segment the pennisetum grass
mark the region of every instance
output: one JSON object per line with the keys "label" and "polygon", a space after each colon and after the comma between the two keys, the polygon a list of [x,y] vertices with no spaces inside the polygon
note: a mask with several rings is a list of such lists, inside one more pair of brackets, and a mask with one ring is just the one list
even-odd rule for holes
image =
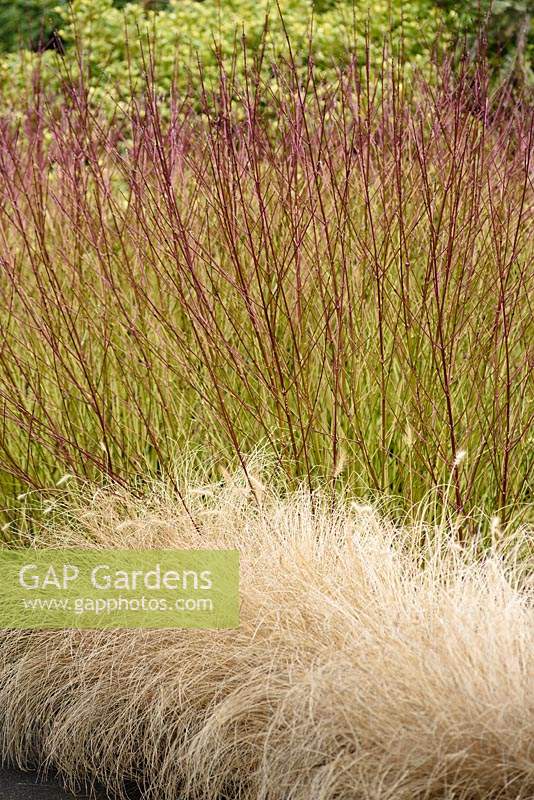
{"label": "pennisetum grass", "polygon": [[145,800],[220,800],[224,798],[254,800],[387,798],[391,800],[528,800],[534,792],[532,676],[534,645],[531,569],[532,530],[500,531],[498,520],[492,527],[492,543],[486,543],[482,529],[462,547],[454,527],[423,524],[391,525],[370,505],[356,504],[305,491],[280,495],[267,482],[258,505],[242,472],[216,484],[182,482],[185,501],[198,525],[192,525],[175,493],[159,481],[139,497],[122,487],[79,489],[58,514],[40,519],[37,538],[40,548],[75,547],[98,549],[103,559],[108,548],[238,548],[240,552],[240,627],[232,630],[0,630],[0,754],[23,769],[38,763],[59,773],[72,789],[99,781],[111,795],[126,799],[132,782]]}

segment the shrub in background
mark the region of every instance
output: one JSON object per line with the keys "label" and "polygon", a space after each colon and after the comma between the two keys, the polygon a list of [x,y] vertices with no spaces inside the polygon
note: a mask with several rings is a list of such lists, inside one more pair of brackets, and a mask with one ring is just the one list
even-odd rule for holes
{"label": "shrub in background", "polygon": [[[439,35],[442,47],[456,45],[461,52],[466,44],[473,56],[481,45],[488,52],[497,80],[512,80],[517,86],[533,85],[532,65],[534,54],[534,19],[528,0],[459,0],[420,0],[356,2],[349,0],[282,0],[278,8],[276,3],[255,3],[250,0],[147,0],[129,3],[124,0],[57,0],[16,0],[0,9],[0,50],[16,50],[21,44],[32,49],[73,44],[83,48],[91,82],[101,103],[110,92],[114,97],[126,94],[142,71],[139,37],[154,36],[159,57],[158,80],[163,88],[169,88],[176,60],[182,71],[198,58],[209,72],[216,64],[216,48],[225,56],[233,53],[235,40],[245,30],[251,50],[260,43],[267,11],[270,15],[271,47],[279,52],[288,34],[298,59],[306,58],[309,48],[309,31],[313,14],[314,38],[312,53],[316,66],[328,76],[335,74],[335,67],[347,62],[347,53],[363,48],[367,28],[373,58],[379,59],[385,37],[402,47],[407,63],[420,63],[429,58],[433,41]],[[4,72],[16,71],[21,65],[20,54],[4,59]],[[50,67],[48,80],[53,82],[56,70],[49,57]],[[76,55],[71,52],[66,61],[71,65]],[[279,11],[284,15],[285,27],[280,24]],[[125,28],[128,32],[128,49],[124,40]]]}
{"label": "shrub in background", "polygon": [[0,51],[15,51],[21,47],[31,49],[38,49],[46,45],[54,31],[61,23],[60,11],[58,6],[62,0],[11,0],[0,4]]}
{"label": "shrub in background", "polygon": [[[372,63],[381,63],[385,39],[389,37],[390,48],[398,53],[402,50],[404,61],[414,67],[428,60],[428,52],[438,33],[445,39],[444,15],[431,0],[408,0],[402,3],[391,3],[387,0],[353,4],[344,0],[326,3],[314,3],[310,0],[282,0],[280,4],[250,0],[203,0],[171,0],[164,8],[156,9],[141,3],[129,3],[118,9],[111,0],[74,0],[57,9],[61,20],[57,31],[67,48],[67,56],[59,71],[75,70],[78,56],[82,53],[88,84],[92,88],[94,104],[106,104],[112,109],[117,98],[126,98],[135,87],[141,88],[149,40],[158,66],[154,76],[160,90],[168,91],[173,81],[186,85],[192,72],[197,75],[197,62],[202,64],[205,80],[217,79],[219,58],[231,59],[244,32],[249,53],[254,53],[266,46],[265,77],[269,77],[271,60],[286,52],[289,39],[297,65],[305,66],[310,56],[314,61],[317,79],[335,79],[337,70],[348,63],[355,52],[361,62],[365,61],[367,47]],[[27,86],[34,62],[27,53],[4,57],[2,83],[15,102],[21,89]],[[50,54],[41,60],[48,88],[57,88],[58,67],[57,58]],[[243,74],[244,60],[239,48],[234,69]]]}
{"label": "shrub in background", "polygon": [[455,38],[461,42],[465,40],[472,54],[482,45],[490,58],[498,80],[511,80],[520,86],[534,85],[534,74],[532,70],[534,62],[534,15],[531,2],[526,0],[451,0],[438,0],[437,4],[447,12],[446,18]]}

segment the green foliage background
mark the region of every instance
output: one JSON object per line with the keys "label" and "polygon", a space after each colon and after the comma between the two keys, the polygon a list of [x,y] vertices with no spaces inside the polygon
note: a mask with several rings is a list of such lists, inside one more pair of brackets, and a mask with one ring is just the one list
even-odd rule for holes
{"label": "green foliage background", "polygon": [[60,25],[61,21],[60,15],[57,10],[58,4],[57,0],[0,0],[0,50],[7,51],[17,50],[20,46],[30,48],[37,45],[39,39],[44,38]]}
{"label": "green foliage background", "polygon": [[[381,60],[385,35],[389,33],[394,46],[402,41],[405,60],[413,66],[424,61],[429,47],[439,33],[446,38],[445,17],[455,17],[454,12],[439,9],[433,0],[409,0],[399,3],[382,0],[352,3],[345,0],[280,0],[279,8],[275,2],[248,0],[171,0],[162,9],[151,3],[128,3],[121,8],[111,0],[77,0],[50,8],[47,0],[42,0],[43,17],[56,23],[55,27],[66,47],[65,66],[73,65],[74,41],[80,43],[89,80],[97,101],[107,97],[126,96],[143,71],[142,47],[146,53],[147,36],[155,43],[158,85],[164,90],[170,86],[176,65],[179,70],[178,79],[185,80],[188,69],[197,72],[197,62],[201,61],[207,79],[218,71],[217,62],[218,53],[227,59],[238,49],[244,31],[249,53],[254,53],[261,43],[268,15],[267,65],[277,53],[288,54],[287,38],[290,42],[297,63],[305,64],[311,49],[317,77],[328,77],[355,52],[363,58],[368,28],[372,61]],[[27,82],[28,69],[37,58],[35,53],[12,51],[1,60],[3,90],[16,96]],[[43,60],[50,82],[58,74],[56,53],[45,53]],[[13,20],[1,44],[4,50],[13,49],[15,39]],[[0,29],[6,13],[0,12]],[[17,8],[23,9],[26,5],[20,0]]]}
{"label": "green foliage background", "polygon": [[[185,80],[189,69],[195,74],[199,60],[208,79],[217,72],[217,54],[230,58],[245,31],[249,52],[254,53],[260,46],[268,14],[267,56],[286,51],[288,37],[297,63],[305,63],[311,49],[317,76],[327,78],[354,53],[363,55],[368,29],[371,63],[381,60],[386,34],[394,48],[402,42],[404,61],[411,67],[425,63],[434,40],[445,46],[464,41],[474,51],[481,26],[485,26],[488,51],[500,79],[512,76],[521,83],[531,82],[534,53],[534,25],[529,0],[399,0],[280,0],[279,5],[271,0],[146,0],[127,2],[118,0],[26,0],[0,3],[0,79],[5,99],[16,98],[28,82],[29,69],[37,58],[36,53],[55,31],[67,49],[62,68],[72,69],[75,40],[80,43],[88,78],[96,103],[127,96],[143,72],[142,48],[150,37],[157,59],[157,81],[162,90],[168,89],[178,67],[178,80]],[[43,58],[47,80],[52,89],[58,74],[57,53],[46,52]],[[238,58],[237,70],[243,67]],[[310,47],[310,31],[314,32]]]}
{"label": "green foliage background", "polygon": [[[498,79],[511,78],[519,84],[533,84],[534,28],[530,0],[324,0],[278,0],[229,0],[75,0],[0,0],[0,84],[4,101],[15,103],[27,84],[39,51],[55,32],[66,48],[66,56],[59,66],[57,53],[47,51],[42,58],[47,84],[52,90],[62,69],[73,70],[74,40],[80,43],[94,102],[113,102],[127,95],[143,74],[142,48],[151,37],[158,64],[157,83],[162,90],[168,89],[178,67],[178,80],[186,80],[188,71],[197,72],[197,62],[202,63],[207,79],[217,72],[217,53],[228,59],[245,31],[249,54],[261,46],[267,13],[269,17],[268,56],[287,51],[288,37],[297,61],[304,64],[310,52],[310,30],[314,30],[311,51],[317,76],[327,78],[354,53],[363,55],[368,29],[371,63],[381,60],[386,34],[394,48],[402,42],[404,60],[411,68],[427,61],[434,40],[446,47],[461,42],[475,52],[481,27],[485,28],[485,42]],[[237,60],[237,71],[244,65]]]}
{"label": "green foliage background", "polygon": [[[437,0],[438,4],[446,13],[446,18],[453,23],[453,31],[455,40],[464,40],[470,48],[474,50],[478,33],[483,29],[488,54],[498,77],[504,79],[514,75],[517,80],[530,83],[534,81],[532,66],[534,62],[534,6],[531,0],[459,0]],[[451,18],[450,12],[455,12]]]}

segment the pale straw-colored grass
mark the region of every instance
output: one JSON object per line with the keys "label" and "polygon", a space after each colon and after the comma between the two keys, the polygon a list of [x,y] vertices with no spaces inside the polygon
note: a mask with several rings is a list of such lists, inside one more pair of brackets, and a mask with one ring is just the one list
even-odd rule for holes
{"label": "pale straw-colored grass", "polygon": [[372,507],[340,502],[336,505],[305,493],[279,498],[254,481],[254,492],[247,492],[246,483],[236,480],[221,488],[191,489],[185,498],[189,512],[169,491],[157,489],[140,501],[120,489],[98,492],[39,533],[39,545],[142,548],[237,547],[241,553],[241,627],[231,631],[81,631],[0,633],[0,740],[3,756],[21,766],[37,764],[59,770],[68,783],[98,780],[119,794],[127,780],[136,780],[149,800],[239,798],[254,800],[408,800],[419,798],[532,798],[534,794],[534,616],[529,566],[532,539],[528,529],[502,534],[494,523],[492,543],[461,545],[456,526],[400,528],[382,519]]}

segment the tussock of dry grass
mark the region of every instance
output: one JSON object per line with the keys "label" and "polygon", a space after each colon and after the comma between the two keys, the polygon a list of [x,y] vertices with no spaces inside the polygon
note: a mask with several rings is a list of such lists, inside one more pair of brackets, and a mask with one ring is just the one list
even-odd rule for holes
{"label": "tussock of dry grass", "polygon": [[268,800],[463,798],[532,798],[534,794],[534,618],[528,560],[528,531],[511,540],[506,536],[489,548],[459,547],[455,530],[396,530],[368,507],[342,506],[333,511],[326,502],[302,494],[281,501],[260,490],[260,503],[252,503],[242,485],[234,484],[221,490],[191,491],[186,500],[198,525],[196,529],[182,505],[163,491],[139,502],[121,491],[101,492],[62,524],[41,532],[41,544],[136,547],[238,547],[242,555],[242,624],[237,631],[2,632],[0,640],[0,724],[3,755],[22,766],[37,762],[58,768],[68,782],[98,779],[119,792],[126,779],[139,780],[145,798],[245,798]]}

